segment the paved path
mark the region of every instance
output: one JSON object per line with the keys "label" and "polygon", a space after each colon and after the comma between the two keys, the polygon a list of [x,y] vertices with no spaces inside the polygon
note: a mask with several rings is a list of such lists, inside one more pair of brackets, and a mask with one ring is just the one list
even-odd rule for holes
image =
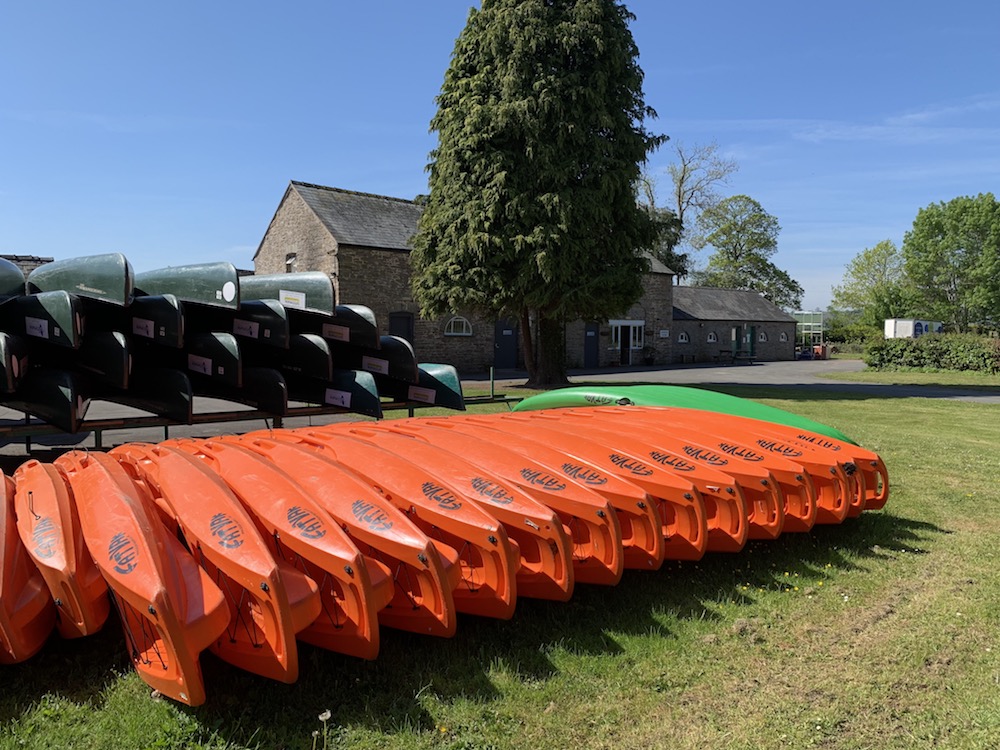
{"label": "paved path", "polygon": [[[1000,403],[1000,391],[987,389],[876,384],[831,380],[821,376],[828,373],[861,371],[866,366],[859,360],[806,360],[757,363],[752,365],[704,366],[697,365],[665,369],[649,368],[631,368],[620,370],[571,371],[570,380],[575,384],[602,382],[663,383],[683,385],[738,385],[849,393],[864,397],[880,398],[927,397],[986,403]],[[497,389],[509,389],[524,382],[526,374],[503,373],[504,377],[497,380]],[[472,381],[482,387],[481,381]]]}

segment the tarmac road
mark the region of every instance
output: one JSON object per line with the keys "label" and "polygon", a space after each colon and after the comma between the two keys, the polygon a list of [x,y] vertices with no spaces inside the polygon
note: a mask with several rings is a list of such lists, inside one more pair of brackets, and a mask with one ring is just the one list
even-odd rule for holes
{"label": "tarmac road", "polygon": [[[633,368],[609,370],[570,371],[570,379],[572,384],[626,382],[659,383],[683,385],[737,385],[851,393],[862,397],[883,398],[926,397],[986,403],[1000,403],[1000,393],[996,390],[968,388],[944,388],[857,383],[826,379],[821,376],[828,373],[862,371],[866,366],[859,360],[838,360],[834,359],[767,362],[718,366],[692,365],[668,368]],[[526,380],[526,374],[506,372],[497,382],[497,388],[514,388]]]}

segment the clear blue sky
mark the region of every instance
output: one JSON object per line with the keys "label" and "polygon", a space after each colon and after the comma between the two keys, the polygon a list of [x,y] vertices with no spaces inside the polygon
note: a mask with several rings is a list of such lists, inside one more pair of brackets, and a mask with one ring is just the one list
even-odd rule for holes
{"label": "clear blue sky", "polygon": [[[290,179],[407,198],[426,191],[426,157],[436,142],[427,129],[455,38],[464,26],[471,0],[330,0],[160,3],[37,1],[4,3],[0,17],[0,253],[69,257],[121,250],[138,269],[222,259],[252,268],[251,258]],[[754,196],[782,225],[776,262],[805,287],[804,308],[825,307],[850,258],[885,238],[900,243],[920,207],[956,196],[1000,191],[1000,4],[978,0],[888,2],[848,0],[836,3],[632,0],[633,30],[641,55],[647,101],[660,115],[650,126],[689,146],[713,141],[742,167],[725,192]],[[673,155],[669,144],[652,156],[648,171],[662,176]]]}

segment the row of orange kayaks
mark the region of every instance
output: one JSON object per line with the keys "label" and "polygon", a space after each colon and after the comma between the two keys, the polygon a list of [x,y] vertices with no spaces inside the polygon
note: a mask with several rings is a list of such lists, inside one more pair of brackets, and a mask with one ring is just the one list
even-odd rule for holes
{"label": "row of orange kayaks", "polygon": [[293,682],[298,676],[297,640],[366,660],[377,657],[380,626],[445,637],[454,634],[458,613],[510,619],[518,596],[566,601],[577,583],[615,585],[625,569],[657,570],[666,559],[697,560],[707,552],[738,552],[749,539],[773,539],[783,532],[803,532],[884,506],[888,496],[888,474],[879,456],[858,446],[768,422],[695,410],[632,406],[367,422],[121,446],[107,453],[73,451],[48,464],[31,459],[4,480],[5,502],[0,518],[0,664],[24,661],[40,649],[54,628],[64,638],[79,638],[100,630],[113,610],[120,618],[131,658],[142,678],[162,694],[195,706],[206,699],[198,658],[205,649],[237,667],[280,681]]}

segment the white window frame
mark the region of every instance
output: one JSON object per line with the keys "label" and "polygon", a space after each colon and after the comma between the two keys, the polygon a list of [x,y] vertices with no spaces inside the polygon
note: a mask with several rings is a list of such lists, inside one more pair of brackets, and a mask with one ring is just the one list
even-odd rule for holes
{"label": "white window frame", "polygon": [[783,332],[780,333],[779,340],[783,343],[788,341],[788,337],[787,333],[783,331]]}
{"label": "white window frame", "polygon": [[710,331],[707,335],[707,343],[718,343],[718,336],[716,332]]}
{"label": "white window frame", "polygon": [[685,344],[689,343],[689,336],[687,332],[681,331],[677,336],[676,340],[678,344]]}
{"label": "white window frame", "polygon": [[462,316],[455,316],[448,320],[443,331],[445,336],[468,337],[473,335],[473,328],[470,321],[466,318]]}
{"label": "white window frame", "polygon": [[645,344],[645,320],[610,320],[609,323],[611,327],[611,348],[619,350],[620,342],[621,328],[624,326],[630,326],[630,348],[633,350],[641,350]]}
{"label": "white window frame", "polygon": [[759,331],[757,339],[758,343],[766,343],[768,340],[767,332],[763,331]]}

